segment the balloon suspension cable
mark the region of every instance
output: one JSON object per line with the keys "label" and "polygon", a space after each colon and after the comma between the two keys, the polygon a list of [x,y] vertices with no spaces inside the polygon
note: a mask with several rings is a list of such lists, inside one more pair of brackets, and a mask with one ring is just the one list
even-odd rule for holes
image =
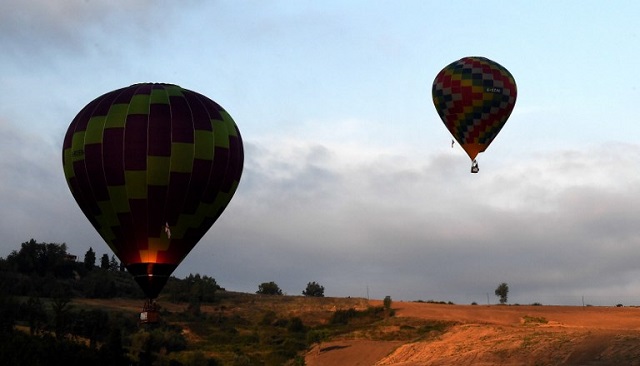
{"label": "balloon suspension cable", "polygon": [[479,169],[477,161],[474,159],[472,163],[471,169],[471,173],[478,173],[479,171]]}
{"label": "balloon suspension cable", "polygon": [[140,314],[140,324],[151,324],[159,322],[159,307],[156,303],[154,299],[147,299],[144,304],[142,311]]}

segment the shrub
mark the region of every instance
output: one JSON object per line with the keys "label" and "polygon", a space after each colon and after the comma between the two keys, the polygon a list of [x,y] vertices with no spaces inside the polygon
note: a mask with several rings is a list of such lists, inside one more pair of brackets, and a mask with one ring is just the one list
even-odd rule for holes
{"label": "shrub", "polygon": [[315,282],[310,282],[308,283],[306,289],[301,293],[305,296],[314,297],[324,297],[324,287],[320,285],[314,281]]}
{"label": "shrub", "polygon": [[522,319],[523,323],[526,324],[547,324],[548,322],[549,321],[545,318],[543,317],[537,317],[525,315]]}
{"label": "shrub", "polygon": [[283,295],[283,292],[275,282],[271,281],[272,282],[266,282],[259,285],[259,290],[255,292],[258,294],[267,295]]}
{"label": "shrub", "polygon": [[385,310],[390,310],[391,308],[392,300],[390,296],[385,296],[385,297],[383,301],[383,305]]}

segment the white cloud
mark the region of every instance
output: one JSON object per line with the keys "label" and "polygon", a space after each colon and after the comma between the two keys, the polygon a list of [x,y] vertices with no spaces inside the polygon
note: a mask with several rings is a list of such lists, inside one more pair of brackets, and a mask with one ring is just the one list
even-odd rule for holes
{"label": "white cloud", "polygon": [[[367,281],[390,287],[385,290],[404,300],[428,297],[430,292],[458,300],[466,294],[492,292],[494,283],[513,281],[522,299],[558,295],[569,289],[587,289],[594,283],[622,285],[619,278],[629,282],[625,288],[640,287],[628,274],[634,270],[633,252],[640,233],[633,220],[639,213],[638,177],[634,177],[632,156],[640,151],[639,146],[595,147],[586,152],[566,151],[546,154],[513,166],[505,164],[494,171],[485,170],[474,176],[447,155],[433,155],[422,162],[410,156],[395,156],[388,152],[372,153],[365,148],[357,155],[348,148],[321,146],[302,142],[291,148],[286,141],[272,141],[271,146],[248,144],[245,176],[237,194],[215,231],[224,237],[207,236],[197,252],[210,252],[222,262],[230,260],[234,268],[251,268],[251,273],[242,275],[221,262],[215,274],[237,286],[250,288],[265,280],[276,279],[292,292],[312,280],[333,281],[325,284],[329,293],[348,295],[346,288],[363,288]],[[192,268],[199,266],[195,259],[187,260]]]}
{"label": "white cloud", "polygon": [[177,14],[174,10],[178,7],[184,9],[197,1],[183,1],[179,2],[142,0],[119,1],[99,0],[9,0],[0,3],[0,44],[15,57],[19,55],[26,61],[33,57],[60,57],[61,53],[69,52],[73,54],[89,52],[109,53],[111,47],[105,44],[105,35],[112,39],[119,39],[121,44],[123,40],[148,41],[148,35],[154,32],[163,32]]}
{"label": "white cloud", "polygon": [[[19,244],[32,238],[40,241],[57,242],[85,242],[71,228],[77,228],[89,223],[75,206],[75,203],[67,187],[62,170],[61,153],[57,145],[36,132],[19,128],[4,119],[0,119],[0,145],[2,149],[0,156],[0,170],[2,177],[0,181],[0,193],[1,211],[0,229],[3,239],[0,249],[1,256],[5,256],[10,251],[18,248]],[[88,229],[80,232],[89,233],[90,225]]]}

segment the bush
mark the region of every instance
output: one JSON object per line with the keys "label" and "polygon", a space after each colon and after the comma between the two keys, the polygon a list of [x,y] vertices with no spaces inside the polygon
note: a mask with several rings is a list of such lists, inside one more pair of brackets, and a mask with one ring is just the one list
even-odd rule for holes
{"label": "bush", "polygon": [[548,320],[542,316],[538,317],[525,315],[522,319],[523,324],[547,324],[548,322]]}
{"label": "bush", "polygon": [[351,320],[363,318],[371,320],[372,319],[383,319],[386,311],[390,316],[395,315],[393,310],[387,311],[382,307],[370,307],[362,311],[358,311],[352,308],[345,310],[339,310],[335,311],[330,320],[330,324],[335,325],[341,324],[345,325],[349,324]]}
{"label": "bush", "polygon": [[347,310],[336,310],[332,316],[330,320],[330,324],[344,324],[344,325],[348,324],[350,319],[354,318],[357,316],[357,312],[355,309],[351,308]]}
{"label": "bush", "polygon": [[314,281],[315,282],[310,282],[308,283],[306,289],[301,293],[305,296],[314,297],[324,297],[324,287],[320,285]]}
{"label": "bush", "polygon": [[114,298],[117,294],[116,284],[110,273],[105,270],[98,268],[96,268],[81,280],[80,284],[83,295],[89,298]]}
{"label": "bush", "polygon": [[202,276],[199,274],[191,274],[182,280],[174,277],[170,277],[163,292],[169,296],[170,301],[175,302],[206,303],[210,303],[215,301],[215,294],[220,288],[215,279],[206,275]]}
{"label": "bush", "polygon": [[294,317],[289,320],[288,324],[287,329],[290,332],[299,333],[303,333],[306,331],[306,327],[304,325],[302,321],[299,317]]}
{"label": "bush", "polygon": [[423,325],[419,328],[418,333],[421,334],[427,334],[432,332],[441,333],[443,332],[452,325],[452,324],[453,323],[445,321],[434,320],[426,322],[428,323]]}
{"label": "bush", "polygon": [[256,294],[267,295],[283,295],[283,292],[275,282],[271,281],[272,282],[266,282],[259,285],[259,288],[257,292],[256,290]]}
{"label": "bush", "polygon": [[391,309],[392,300],[390,296],[386,296],[383,301],[383,305],[386,311]]}
{"label": "bush", "polygon": [[307,342],[309,345],[315,343],[319,343],[324,341],[330,337],[331,333],[329,330],[325,329],[315,329],[310,331],[308,331],[306,336]]}

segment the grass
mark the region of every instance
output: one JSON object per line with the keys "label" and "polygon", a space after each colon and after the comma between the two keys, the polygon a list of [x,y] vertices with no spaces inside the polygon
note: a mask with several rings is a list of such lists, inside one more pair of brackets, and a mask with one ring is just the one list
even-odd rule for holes
{"label": "grass", "polygon": [[163,316],[164,321],[178,323],[191,334],[191,346],[212,355],[220,365],[231,365],[244,364],[269,366],[292,364],[314,343],[364,326],[375,320],[368,315],[367,301],[359,298],[311,298],[300,296],[275,296],[225,292],[220,292],[215,303],[201,305],[201,312],[199,316],[194,316],[184,312],[170,312]]}
{"label": "grass", "polygon": [[549,323],[547,319],[543,317],[537,317],[533,316],[525,315],[522,319],[524,325],[530,325],[545,324]]}
{"label": "grass", "polygon": [[184,318],[184,314],[176,313],[166,317],[168,321],[180,321],[182,326],[188,329],[198,341],[198,349],[205,349],[214,354],[222,365],[234,365],[241,359],[249,359],[252,365],[283,365],[294,362],[302,356],[313,344],[336,338],[366,339],[392,341],[414,341],[430,339],[444,332],[456,322],[435,321],[413,318],[396,318],[392,316],[394,309],[386,310],[382,307],[370,307],[367,300],[359,298],[312,298],[300,296],[271,296],[224,292],[220,294],[216,303],[203,306],[201,318],[191,320]]}

